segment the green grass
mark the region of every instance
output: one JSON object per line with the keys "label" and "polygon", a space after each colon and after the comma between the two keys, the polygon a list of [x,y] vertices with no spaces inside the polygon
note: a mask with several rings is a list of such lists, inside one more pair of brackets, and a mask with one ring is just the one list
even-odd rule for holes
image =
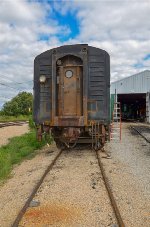
{"label": "green grass", "polygon": [[[26,158],[30,158],[34,156],[35,154],[35,150],[37,150],[43,147],[47,142],[45,139],[43,142],[38,142],[36,139],[36,134],[34,130],[31,131],[21,136],[12,138],[10,139],[8,144],[1,147],[0,148],[0,182],[8,177],[9,177],[11,171],[14,164],[18,164],[19,163]],[[49,139],[51,141],[47,141],[50,142],[52,141]]]}
{"label": "green grass", "polygon": [[0,122],[14,121],[24,121],[29,120],[30,116],[25,115],[21,115],[16,117],[14,116],[10,116],[0,115]]}

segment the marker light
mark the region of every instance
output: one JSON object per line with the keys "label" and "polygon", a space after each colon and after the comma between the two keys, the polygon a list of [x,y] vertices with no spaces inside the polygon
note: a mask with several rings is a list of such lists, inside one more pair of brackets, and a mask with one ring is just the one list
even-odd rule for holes
{"label": "marker light", "polygon": [[45,75],[41,75],[39,79],[40,83],[45,83],[46,81],[46,76]]}

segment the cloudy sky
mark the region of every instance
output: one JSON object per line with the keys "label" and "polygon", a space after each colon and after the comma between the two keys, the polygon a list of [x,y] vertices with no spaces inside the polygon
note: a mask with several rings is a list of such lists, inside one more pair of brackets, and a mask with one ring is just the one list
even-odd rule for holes
{"label": "cloudy sky", "polygon": [[90,45],[104,49],[110,54],[111,60],[111,82],[150,68],[150,0],[101,0],[97,1],[91,0],[49,1],[40,1],[30,0],[26,1],[18,0],[0,0],[0,107],[19,92],[24,90],[28,91],[32,91],[33,85],[33,63],[35,56],[48,49],[66,44],[83,43],[87,43]]}

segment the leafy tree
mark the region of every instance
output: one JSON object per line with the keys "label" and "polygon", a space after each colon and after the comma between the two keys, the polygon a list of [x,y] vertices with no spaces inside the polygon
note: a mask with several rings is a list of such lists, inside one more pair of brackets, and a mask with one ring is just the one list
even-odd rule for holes
{"label": "leafy tree", "polygon": [[14,116],[23,115],[30,115],[32,110],[32,103],[33,97],[32,93],[25,92],[21,92],[10,101],[9,101],[4,104],[2,109],[1,112],[2,115]]}

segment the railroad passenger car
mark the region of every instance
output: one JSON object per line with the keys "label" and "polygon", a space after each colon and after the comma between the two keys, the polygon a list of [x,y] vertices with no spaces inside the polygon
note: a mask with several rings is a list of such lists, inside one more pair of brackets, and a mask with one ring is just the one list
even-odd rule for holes
{"label": "railroad passenger car", "polygon": [[37,136],[40,141],[42,138],[42,134],[51,132],[55,141],[58,146],[64,145],[68,147],[74,146],[78,143],[89,143],[96,149],[97,149],[104,145],[110,122],[110,61],[109,54],[104,50],[90,46],[86,44],[78,44],[76,45],[66,45],[55,48],[42,53],[35,58],[34,65],[34,100],[33,115],[34,121],[37,127]]}

